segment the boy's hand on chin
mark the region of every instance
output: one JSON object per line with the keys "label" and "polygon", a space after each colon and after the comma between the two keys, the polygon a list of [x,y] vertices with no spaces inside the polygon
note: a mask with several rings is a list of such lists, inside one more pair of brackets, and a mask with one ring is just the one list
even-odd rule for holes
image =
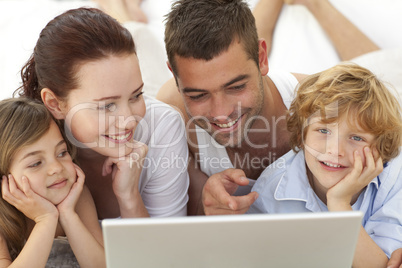
{"label": "boy's hand on chin", "polygon": [[363,164],[363,160],[358,151],[354,151],[354,162],[352,171],[348,174],[334,186],[327,191],[327,206],[330,211],[334,211],[351,210],[352,200],[353,204],[362,190],[377,176],[383,171],[383,162],[376,149],[372,151],[369,147],[365,147],[363,151],[365,156],[365,164]]}

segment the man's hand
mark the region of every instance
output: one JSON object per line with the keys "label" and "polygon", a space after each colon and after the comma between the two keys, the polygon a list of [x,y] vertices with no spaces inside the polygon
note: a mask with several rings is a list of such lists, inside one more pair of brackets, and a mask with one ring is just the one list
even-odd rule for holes
{"label": "man's hand", "polygon": [[227,169],[225,171],[212,175],[205,184],[202,195],[204,210],[206,215],[238,214],[244,214],[258,197],[258,195],[255,191],[243,196],[232,196],[239,186],[244,186],[249,184],[249,182],[242,170],[236,169]]}

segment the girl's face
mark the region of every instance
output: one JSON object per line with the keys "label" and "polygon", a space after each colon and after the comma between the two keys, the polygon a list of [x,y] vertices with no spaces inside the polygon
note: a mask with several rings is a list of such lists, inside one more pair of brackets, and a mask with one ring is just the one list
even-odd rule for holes
{"label": "girl's face", "polygon": [[358,127],[352,129],[348,123],[349,117],[343,115],[336,124],[323,124],[320,117],[315,117],[311,119],[311,124],[309,124],[304,144],[305,159],[308,169],[311,173],[314,187],[324,193],[351,172],[353,168],[354,160],[353,152],[357,150],[362,158],[362,162],[365,167],[365,157],[363,151],[364,147],[370,147],[373,143],[375,139],[374,135],[365,131]]}
{"label": "girl's face", "polygon": [[31,189],[36,193],[56,205],[65,199],[76,180],[76,170],[67,149],[67,147],[58,127],[54,121],[52,121],[49,130],[38,140],[32,144],[24,146],[17,151],[13,158],[11,163],[10,172],[16,180],[18,186],[22,189],[22,177],[26,176],[29,182]]}
{"label": "girl's face", "polygon": [[79,83],[78,89],[71,91],[66,102],[62,107],[65,118],[65,122],[73,135],[73,139],[69,138],[73,144],[79,147],[91,148],[98,153],[110,157],[122,157],[132,152],[134,146],[133,139],[133,135],[138,123],[144,117],[146,109],[144,100],[142,96],[143,83],[137,57],[133,55],[113,56],[100,60],[83,64],[79,69],[77,76]]}

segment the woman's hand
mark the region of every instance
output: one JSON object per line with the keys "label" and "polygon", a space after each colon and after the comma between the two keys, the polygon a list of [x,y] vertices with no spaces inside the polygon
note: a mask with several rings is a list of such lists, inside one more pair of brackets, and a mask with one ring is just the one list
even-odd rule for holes
{"label": "woman's hand", "polygon": [[376,150],[371,151],[369,147],[364,148],[365,161],[364,166],[362,158],[356,150],[354,153],[354,165],[352,171],[344,177],[344,178],[327,191],[327,205],[329,210],[343,210],[351,208],[351,202],[354,196],[360,193],[361,190],[365,187],[377,176],[383,171],[383,163],[381,158]]}
{"label": "woman's hand", "polygon": [[66,197],[61,203],[57,205],[57,209],[58,209],[61,215],[67,212],[73,212],[75,211],[75,207],[79,198],[80,198],[82,192],[85,179],[85,175],[81,168],[74,164],[76,171],[77,176],[76,181],[72,186],[69,193]]}
{"label": "woman's hand", "polygon": [[2,181],[2,193],[3,199],[9,203],[14,206],[26,216],[31,219],[37,223],[48,216],[55,217],[59,216],[56,206],[49,201],[35,193],[31,188],[28,179],[24,175],[21,179],[22,183],[22,189],[19,188],[13,176],[10,173],[9,177],[3,176]]}
{"label": "woman's hand", "polygon": [[136,142],[133,150],[129,155],[118,158],[108,157],[104,163],[102,174],[105,176],[112,173],[113,186],[113,190],[118,200],[120,207],[128,207],[135,203],[142,202],[142,200],[139,191],[139,181],[144,162],[148,149],[147,145],[140,142]]}

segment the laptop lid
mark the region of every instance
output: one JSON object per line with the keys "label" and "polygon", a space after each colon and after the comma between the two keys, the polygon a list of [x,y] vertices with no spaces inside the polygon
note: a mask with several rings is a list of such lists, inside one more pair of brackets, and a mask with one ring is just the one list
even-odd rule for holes
{"label": "laptop lid", "polygon": [[286,214],[264,214],[213,216],[196,216],[165,218],[107,219],[102,221],[107,267],[113,268],[136,267],[144,268],[148,267],[203,268],[248,267],[272,267],[276,268],[303,267],[310,268],[319,267],[350,268],[351,266],[363,215],[357,211],[348,212],[333,212]]}

